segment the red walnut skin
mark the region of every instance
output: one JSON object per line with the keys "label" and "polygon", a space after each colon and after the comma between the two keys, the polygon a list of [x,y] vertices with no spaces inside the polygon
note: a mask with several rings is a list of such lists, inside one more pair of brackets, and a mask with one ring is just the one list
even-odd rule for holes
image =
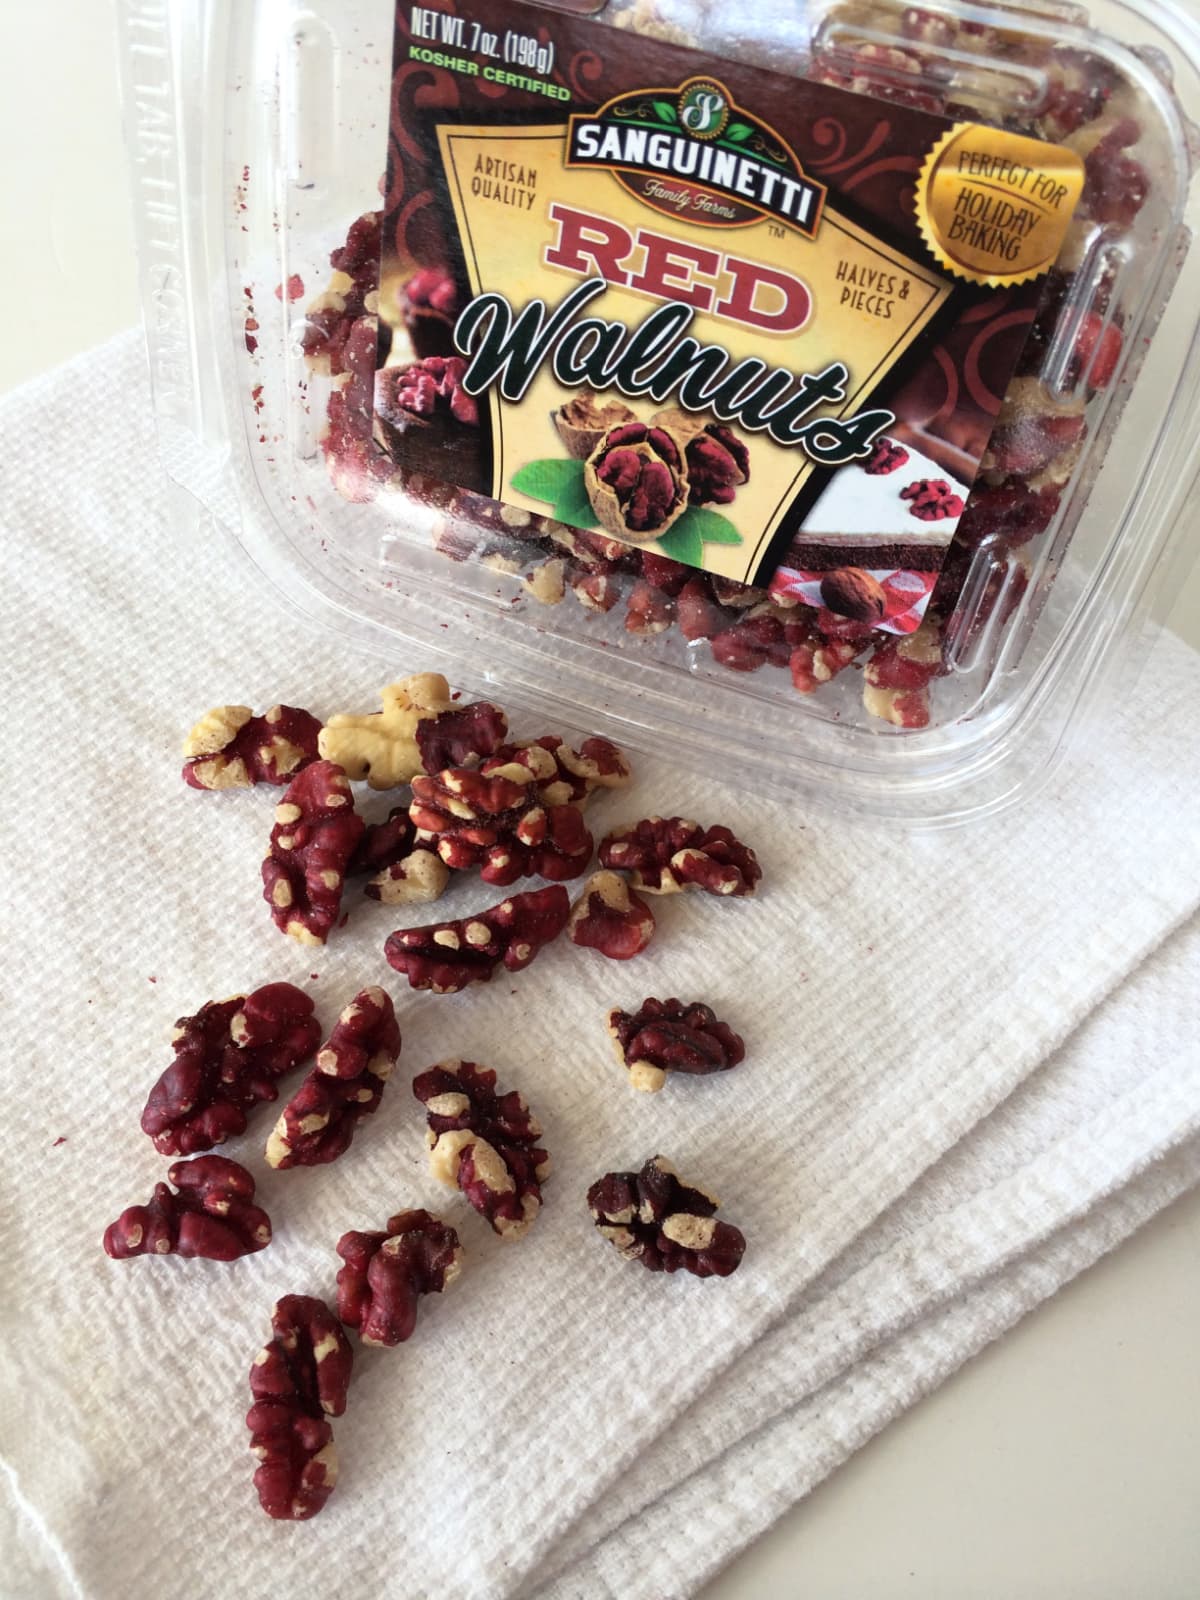
{"label": "red walnut skin", "polygon": [[549,1156],[536,1144],[543,1130],[517,1091],[497,1092],[495,1072],[470,1062],[451,1060],[437,1064],[413,1080],[413,1095],[426,1106],[431,1166],[438,1177],[458,1188],[501,1237],[518,1239],[530,1226],[541,1206],[541,1184],[550,1172]]}
{"label": "red walnut skin", "polygon": [[344,1413],[354,1355],[340,1323],[320,1299],[292,1295],[279,1300],[272,1315],[273,1339],[260,1351],[250,1371],[250,1387],[254,1401],[245,1420],[252,1433],[251,1449],[261,1462],[253,1477],[263,1510],[275,1520],[306,1520],[321,1511],[337,1480],[337,1458],[327,1417]]}
{"label": "red walnut skin", "polygon": [[738,840],[729,829],[717,826],[706,829],[689,819],[652,817],[610,833],[601,843],[599,857],[602,867],[631,874],[634,886],[653,894],[668,894],[693,886],[723,896],[741,897],[753,895],[763,874],[753,851]]}
{"label": "red walnut skin", "polygon": [[277,1169],[327,1164],[339,1158],[350,1146],[360,1121],[377,1110],[386,1083],[401,1051],[401,1035],[390,996],[382,989],[374,986],[360,991],[342,1012],[323,1048],[318,1052],[315,1065],[282,1113],[265,1151],[268,1164]]}
{"label": "red walnut skin", "polygon": [[457,993],[474,982],[489,982],[500,965],[512,973],[527,967],[545,946],[561,935],[570,914],[570,898],[564,886],[555,886],[510,897],[498,905],[461,920],[394,932],[386,942],[385,955],[391,967],[405,975],[413,989],[427,989],[439,994]]}
{"label": "red walnut skin", "polygon": [[573,909],[569,925],[571,941],[581,947],[593,949],[611,959],[624,961],[637,956],[650,944],[655,932],[655,918],[649,906],[615,872],[601,872],[591,878]]}
{"label": "red walnut skin", "polygon": [[230,1261],[265,1248],[271,1241],[271,1224],[267,1213],[253,1203],[256,1185],[250,1173],[237,1163],[221,1156],[202,1156],[191,1162],[177,1162],[168,1170],[168,1181],[179,1192],[173,1193],[167,1184],[158,1183],[148,1205],[128,1207],[104,1232],[104,1249],[112,1259],[126,1259],[142,1255],[175,1255]]}
{"label": "red walnut skin", "polygon": [[262,867],[264,894],[278,928],[301,943],[324,944],[339,916],[345,877],[365,830],[365,822],[356,814],[344,769],[334,763],[322,760],[306,767],[291,784],[276,811],[268,852]]}
{"label": "red walnut skin", "polygon": [[736,1227],[714,1220],[719,1202],[703,1191],[685,1184],[663,1156],[655,1156],[637,1173],[610,1173],[593,1184],[588,1192],[588,1204],[598,1229],[626,1259],[639,1260],[649,1271],[673,1273],[681,1268],[699,1277],[728,1276],[739,1268],[745,1249],[745,1239]]}
{"label": "red walnut skin", "polygon": [[337,1274],[339,1319],[347,1326],[358,1330],[363,1345],[393,1347],[408,1340],[416,1328],[420,1296],[442,1292],[459,1275],[463,1254],[456,1231],[438,1217],[424,1210],[409,1210],[390,1217],[384,1232],[346,1232],[335,1247],[344,1264]]}
{"label": "red walnut skin", "polygon": [[488,702],[476,702],[421,720],[417,725],[416,740],[425,772],[432,775],[453,767],[471,765],[493,754],[503,743],[507,735],[507,718],[500,708]]}
{"label": "red walnut skin", "polygon": [[321,1036],[311,998],[290,984],[270,984],[246,996],[207,1004],[194,1016],[178,1019],[172,1047],[176,1057],[151,1090],[140,1124],[162,1155],[188,1155],[207,1149],[245,1131],[248,1110],[257,1103],[277,1099],[277,1079],[309,1057]]}
{"label": "red walnut skin", "polygon": [[728,1025],[718,1020],[710,1006],[697,1002],[686,1004],[674,998],[663,1001],[648,997],[633,1014],[615,1009],[609,1013],[608,1028],[620,1060],[628,1070],[633,1087],[652,1093],[662,1088],[668,1074],[705,1075],[731,1070],[744,1060],[745,1043]]}
{"label": "red walnut skin", "polygon": [[[181,776],[191,787],[207,791],[219,786],[205,780],[206,771],[216,759],[225,769],[235,762],[241,762],[249,784],[287,785],[300,770],[318,757],[317,742],[322,724],[306,710],[278,704],[262,716],[251,717],[220,751],[194,756],[185,761]],[[287,764],[281,767],[281,756]]]}

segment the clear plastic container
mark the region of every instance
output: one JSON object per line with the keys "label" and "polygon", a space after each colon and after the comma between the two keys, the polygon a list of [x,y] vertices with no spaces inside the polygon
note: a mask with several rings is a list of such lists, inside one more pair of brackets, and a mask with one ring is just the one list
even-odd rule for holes
{"label": "clear plastic container", "polygon": [[[1186,521],[1198,471],[1192,424],[1200,405],[1200,258],[1190,246],[1200,207],[1194,173],[1200,100],[1200,32],[1178,4],[928,4],[917,11],[883,0],[730,6],[697,0],[584,0],[547,8],[690,44],[709,55],[837,84],[887,105],[915,103],[1067,144],[1089,155],[1088,187],[1014,382],[999,467],[986,465],[935,597],[935,637],[913,670],[896,672],[895,636],[853,637],[853,661],[818,687],[790,669],[801,633],[759,596],[724,596],[720,631],[738,635],[717,652],[748,671],[720,664],[711,639],[629,631],[625,617],[636,573],[611,574],[622,601],[607,612],[534,598],[561,547],[499,542],[463,502],[392,485],[362,493],[326,439],[329,396],[344,380],[314,370],[314,318],[351,222],[376,207],[386,155],[395,6],[388,0],[121,0],[127,121],[156,409],[166,466],[237,538],[287,602],[381,657],[380,679],[437,666],[462,687],[743,783],[772,786],[843,812],[931,826],[961,822],[1008,805],[1038,784],[1115,680],[1135,670],[1152,594],[1197,537]],[[1040,443],[1022,464],[1020,442],[1064,414],[1076,435],[1047,473]],[[897,726],[871,679],[916,683],[917,727]],[[764,619],[749,653],[739,643],[750,599]],[[589,570],[568,559],[549,574],[582,582]]]}

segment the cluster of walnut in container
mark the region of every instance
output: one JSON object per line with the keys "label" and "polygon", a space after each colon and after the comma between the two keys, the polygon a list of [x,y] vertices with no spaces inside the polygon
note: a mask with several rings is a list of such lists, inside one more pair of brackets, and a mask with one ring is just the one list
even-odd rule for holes
{"label": "cluster of walnut in container", "polygon": [[[703,572],[638,546],[668,528],[690,503],[720,503],[746,476],[745,443],[732,434],[689,446],[686,465],[673,461],[678,442],[672,429],[667,460],[649,435],[656,422],[630,422],[614,396],[583,395],[559,417],[562,437],[575,425],[589,441],[589,494],[603,531],[583,530],[489,499],[455,469],[455,450],[480,427],[477,404],[461,387],[465,364],[452,345],[460,293],[451,274],[425,265],[396,290],[397,305],[380,318],[380,211],[361,214],[330,258],[332,277],[303,322],[302,344],[311,368],[333,379],[322,445],[331,479],[344,498],[365,503],[390,490],[435,509],[435,547],[449,558],[520,577],[535,600],[554,605],[571,596],[591,614],[624,609],[624,632],[645,638],[679,632],[691,659],[706,649],[717,666],[739,673],[781,670],[801,696],[813,695],[851,667],[862,670],[862,704],[868,717],[909,731],[927,727],[936,683],[1018,613],[1030,584],[1030,549],[1055,527],[1090,429],[1089,408],[1123,368],[1125,337],[1113,270],[1096,279],[1100,243],[1130,230],[1150,193],[1150,176],[1136,152],[1144,134],[1135,96],[1116,68],[1102,56],[1022,33],[915,7],[870,15],[856,40],[849,7],[836,51],[816,54],[806,67],[813,80],[964,120],[998,121],[986,97],[990,62],[1008,60],[1046,76],[1045,101],[1025,115],[1005,108],[1004,126],[1076,150],[1086,167],[1083,195],[1059,262],[1051,272],[1026,345],[919,630],[883,631],[879,586],[858,568],[826,587],[820,609]],[[446,483],[404,468],[396,441],[424,437],[444,459]],[[911,508],[917,518],[948,515],[948,485],[930,479]],[[413,356],[374,374],[380,338],[387,344],[393,325],[407,338]],[[961,86],[974,60],[978,102]],[[691,497],[692,456],[706,500]],[[678,29],[656,29],[649,6],[647,31],[675,39]],[[625,426],[642,430],[637,439],[612,438]]]}
{"label": "cluster of walnut in container", "polygon": [[[656,929],[645,898],[692,890],[723,898],[751,897],[762,876],[755,854],[726,828],[652,816],[610,831],[599,847],[602,870],[587,880],[573,908],[564,882],[587,874],[596,847],[582,810],[595,790],[627,787],[633,776],[625,755],[608,740],[508,742],[507,716],[490,702],[459,704],[442,677],[425,673],[388,686],[381,711],[320,720],[301,708],[280,705],[257,717],[247,706],[220,706],[203,717],[186,740],[183,777],[196,790],[283,786],[262,867],[265,900],[279,929],[303,945],[322,944],[343,923],[346,880],[362,877],[367,896],[391,905],[434,901],[456,873],[477,872],[484,883],[507,886],[526,876],[552,880],[455,921],[396,930],[383,953],[414,989],[445,995],[523,968],[564,931],[576,945],[622,962],[644,952]],[[325,1040],[310,995],[282,981],[203,1007],[175,1024],[172,1061],[149,1092],[141,1126],[162,1155],[177,1158],[147,1204],[128,1207],[104,1234],[109,1256],[173,1255],[230,1261],[268,1247],[273,1233],[250,1170],[212,1149],[245,1133],[256,1105],[277,1100],[283,1077],[309,1065],[265,1141],[264,1160],[274,1170],[330,1164],[347,1153],[362,1121],[376,1111],[401,1052],[401,1033],[390,994],[371,984],[349,1000]],[[249,1425],[260,1503],[272,1518],[302,1521],[321,1510],[336,1483],[337,1461],[330,1420],[345,1411],[354,1358],[348,1328],[367,1346],[396,1346],[414,1334],[421,1296],[442,1291],[460,1274],[464,1253],[454,1224],[421,1208],[396,1213],[377,1232],[348,1231],[338,1240],[337,1313],[316,1296],[285,1295],[272,1313],[272,1335],[251,1366]],[[418,1073],[411,1090],[424,1109],[431,1168],[508,1241],[523,1237],[539,1213],[550,1164],[539,1123],[520,1093],[499,1088],[494,1070],[453,1058]],[[596,1229],[626,1257],[656,1272],[727,1276],[739,1267],[746,1243],[738,1229],[716,1218],[716,1197],[684,1182],[661,1155],[634,1172],[608,1172],[586,1195]],[[743,1040],[704,1003],[646,998],[630,1013],[614,1007],[606,1027],[631,1087],[657,1093],[672,1075],[701,1076],[735,1068],[745,1056]],[[370,825],[358,812],[351,780],[386,793],[409,785],[411,799]]]}

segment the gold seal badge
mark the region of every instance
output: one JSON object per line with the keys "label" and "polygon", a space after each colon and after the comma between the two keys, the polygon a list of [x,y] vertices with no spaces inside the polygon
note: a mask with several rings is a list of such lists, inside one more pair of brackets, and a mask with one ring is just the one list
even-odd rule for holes
{"label": "gold seal badge", "polygon": [[941,266],[963,279],[986,286],[1005,287],[1026,282],[1048,271],[1058,256],[1083,189],[1085,174],[1081,157],[1066,148],[978,124],[958,124],[937,142],[924,164],[917,189],[917,217],[922,235]]}

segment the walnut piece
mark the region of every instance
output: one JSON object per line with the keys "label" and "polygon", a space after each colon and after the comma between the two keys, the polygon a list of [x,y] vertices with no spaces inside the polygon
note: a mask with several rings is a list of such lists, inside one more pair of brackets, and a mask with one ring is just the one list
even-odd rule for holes
{"label": "walnut piece", "polygon": [[183,779],[195,789],[214,790],[248,787],[261,783],[283,786],[305,765],[317,759],[320,722],[305,710],[277,704],[260,717],[244,706],[220,706],[208,712],[191,730],[182,748],[186,759],[182,772]]}
{"label": "walnut piece", "polygon": [[389,905],[426,904],[436,902],[446,890],[450,879],[450,870],[434,852],[426,849],[416,849],[401,860],[392,864],[370,880],[364,891],[367,896]]}
{"label": "walnut piece", "polygon": [[488,702],[473,702],[418,721],[415,735],[424,771],[433,774],[454,766],[472,765],[494,753],[503,743],[508,731],[507,718],[500,708]]}
{"label": "walnut piece", "polygon": [[392,1347],[409,1339],[415,1329],[421,1296],[441,1292],[460,1275],[463,1253],[456,1231],[440,1218],[424,1210],[408,1210],[390,1217],[384,1232],[346,1232],[335,1247],[344,1264],[337,1274],[339,1319],[347,1326],[358,1330],[363,1345]]}
{"label": "walnut piece", "polygon": [[253,1477],[263,1510],[274,1519],[305,1520],[320,1512],[336,1484],[338,1461],[328,1417],[344,1413],[354,1354],[339,1321],[322,1301],[313,1297],[289,1295],[277,1302],[272,1315],[273,1339],[258,1352],[249,1374],[253,1403],[245,1419],[251,1431],[251,1449],[261,1462]]}
{"label": "walnut piece", "polygon": [[746,1242],[738,1228],[716,1220],[717,1198],[700,1189],[686,1184],[663,1156],[651,1158],[639,1172],[609,1173],[590,1187],[587,1200],[597,1229],[627,1259],[640,1261],[649,1271],[673,1273],[681,1268],[699,1277],[729,1276],[740,1266]]}
{"label": "walnut piece", "polygon": [[246,1131],[248,1110],[258,1103],[278,1098],[277,1079],[306,1059],[316,1047],[321,1034],[310,997],[290,984],[278,983],[264,986],[249,995],[205,1004],[197,1014],[177,1020],[172,1046],[175,1058],[152,1089],[141,1118],[141,1126],[163,1155],[186,1155],[205,1150]]}
{"label": "walnut piece", "polygon": [[594,949],[613,960],[628,960],[641,953],[651,943],[655,930],[655,918],[648,905],[630,889],[624,878],[612,871],[603,871],[590,878],[572,911],[568,927],[572,942],[582,947]]}
{"label": "walnut piece", "polygon": [[323,945],[338,920],[345,880],[365,831],[364,821],[356,814],[345,771],[331,761],[319,761],[305,768],[293,781],[275,810],[275,819],[262,869],[263,893],[277,928],[302,944]]}
{"label": "walnut piece", "polygon": [[525,767],[536,782],[540,801],[548,807],[586,803],[600,789],[624,789],[632,780],[632,768],[626,755],[609,740],[596,736],[584,740],[577,751],[557,735],[546,735],[532,742],[504,745],[482,763],[481,771],[487,775],[514,764]]}
{"label": "walnut piece", "polygon": [[877,646],[864,670],[863,703],[868,714],[907,730],[920,730],[929,723],[929,685],[943,670],[940,630],[935,619],[927,617],[913,634],[887,638]]}
{"label": "walnut piece", "polygon": [[606,1021],[618,1058],[627,1069],[632,1088],[652,1093],[662,1090],[670,1073],[705,1075],[729,1070],[741,1063],[745,1055],[744,1041],[718,1018],[708,1005],[696,1002],[685,1004],[673,998],[662,1001],[647,997],[633,1014],[613,1008]]}
{"label": "walnut piece", "polygon": [[695,888],[724,897],[752,896],[763,874],[753,851],[741,843],[728,828],[717,826],[706,829],[691,820],[677,817],[666,819],[655,816],[613,831],[601,843],[599,857],[602,866],[611,870],[631,872],[633,885],[651,894],[665,894]]}
{"label": "walnut piece", "polygon": [[525,763],[496,765],[493,757],[482,769],[452,768],[435,776],[415,777],[410,813],[419,846],[435,848],[442,861],[455,871],[479,867],[483,881],[506,888],[522,876],[535,875],[561,882],[585,872],[595,845],[576,806],[543,807],[534,771]]}
{"label": "walnut piece", "polygon": [[390,966],[407,976],[411,987],[439,994],[457,993],[474,982],[489,982],[500,965],[510,972],[522,971],[566,926],[570,910],[568,891],[559,884],[548,888],[512,896],[497,905],[457,921],[395,931],[386,941],[385,954]]}
{"label": "walnut piece", "polygon": [[519,1239],[531,1225],[541,1206],[541,1186],[551,1169],[548,1154],[536,1144],[543,1131],[519,1092],[496,1092],[496,1073],[470,1062],[447,1059],[415,1078],[412,1092],[426,1107],[431,1170],[441,1181],[458,1188],[503,1239]]}
{"label": "walnut piece", "polygon": [[348,1150],[360,1121],[379,1107],[385,1085],[401,1051],[401,1035],[390,996],[381,988],[373,986],[360,991],[340,1015],[325,1046],[317,1053],[315,1066],[281,1114],[266,1146],[266,1160],[273,1169],[328,1164]]}
{"label": "walnut piece", "polygon": [[152,1199],[146,1206],[129,1206],[104,1233],[105,1253],[117,1260],[143,1255],[174,1255],[230,1261],[265,1248],[272,1240],[271,1224],[267,1213],[254,1204],[255,1180],[246,1169],[228,1158],[210,1155],[172,1165],[168,1172],[168,1183],[176,1186],[176,1194],[165,1183],[156,1184]]}
{"label": "walnut piece", "polygon": [[386,790],[405,784],[425,769],[417,733],[421,723],[454,710],[446,679],[439,674],[420,674],[399,681],[381,690],[382,711],[364,715],[340,714],[332,717],[321,732],[319,743],[320,756],[341,766],[352,781],[366,780],[373,789]]}

